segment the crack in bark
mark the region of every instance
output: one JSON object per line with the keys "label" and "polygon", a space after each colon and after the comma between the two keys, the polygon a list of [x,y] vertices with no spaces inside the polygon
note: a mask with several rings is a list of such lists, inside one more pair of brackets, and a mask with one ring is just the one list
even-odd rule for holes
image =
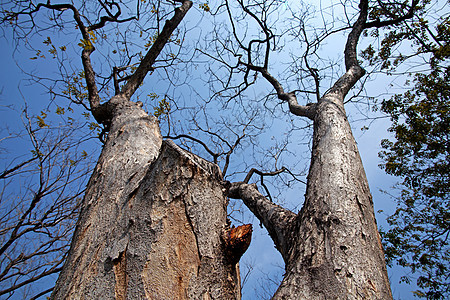
{"label": "crack in bark", "polygon": [[125,250],[121,252],[120,253],[118,258],[117,259],[113,259],[113,267],[115,278],[115,295],[117,300],[125,300],[127,295],[128,279],[126,267],[127,263],[126,258],[127,247]]}
{"label": "crack in bark", "polygon": [[[190,215],[188,211],[188,204],[184,197],[181,197],[182,200],[184,204],[184,207],[186,218],[194,235],[196,242],[197,248],[196,246],[199,259],[201,261],[203,257],[200,250],[199,243],[198,234],[191,219]],[[201,262],[198,267],[197,271],[198,273],[201,266]],[[186,185],[189,186],[189,184]]]}

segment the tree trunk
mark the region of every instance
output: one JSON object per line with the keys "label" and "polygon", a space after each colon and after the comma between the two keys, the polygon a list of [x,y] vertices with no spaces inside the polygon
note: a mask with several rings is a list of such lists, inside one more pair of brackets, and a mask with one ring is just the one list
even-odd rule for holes
{"label": "tree trunk", "polygon": [[229,197],[242,199],[249,208],[264,224],[285,262],[285,275],[273,299],[392,299],[382,247],[374,215],[372,199],[358,150],[346,117],[342,99],[328,94],[318,101],[315,113],[312,156],[305,200],[302,210],[296,214],[273,203],[258,192],[256,185],[239,182],[231,184],[229,191]]}
{"label": "tree trunk", "polygon": [[392,299],[382,246],[375,219],[372,199],[360,156],[345,113],[344,100],[349,91],[366,73],[357,60],[357,45],[360,36],[365,27],[369,9],[369,0],[361,0],[359,5],[360,13],[348,36],[344,51],[346,71],[318,102],[304,106],[298,104],[295,92],[285,93],[281,85],[265,68],[249,67],[261,73],[271,83],[280,99],[288,102],[291,113],[298,116],[310,118],[314,123],[312,154],[304,205],[299,213],[295,214],[271,202],[258,192],[255,185],[250,185],[245,182],[231,184],[228,196],[241,199],[264,224],[284,260],[286,271],[282,282],[272,299]]}
{"label": "tree trunk", "polygon": [[69,254],[52,295],[51,299],[240,299],[240,285],[236,259],[228,259],[226,246],[230,243],[226,214],[227,201],[220,171],[217,166],[183,150],[170,141],[163,141],[155,118],[147,115],[136,103],[113,98],[108,105],[112,116],[109,135],[93,174],[89,182]]}
{"label": "tree trunk", "polygon": [[382,247],[374,215],[372,198],[357,147],[347,120],[342,100],[326,96],[318,102],[314,124],[313,147],[305,201],[304,205],[296,220],[293,231],[292,240],[284,257],[286,264],[286,274],[282,283],[273,299],[292,299],[293,294],[298,299],[392,299]]}

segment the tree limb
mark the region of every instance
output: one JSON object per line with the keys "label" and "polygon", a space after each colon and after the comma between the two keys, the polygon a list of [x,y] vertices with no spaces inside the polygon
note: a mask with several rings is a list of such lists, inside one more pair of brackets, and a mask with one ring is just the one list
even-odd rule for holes
{"label": "tree limb", "polygon": [[276,92],[279,99],[288,102],[290,112],[295,115],[310,118],[308,119],[314,120],[315,113],[316,109],[316,104],[312,103],[308,103],[307,105],[299,105],[294,91],[286,93],[283,88],[279,81],[275,78],[268,72],[266,68],[261,67],[241,62],[241,64],[246,66],[250,69],[261,73],[264,78],[273,86]]}
{"label": "tree limb", "polygon": [[[31,15],[39,11],[41,7],[53,10],[60,11],[71,10],[73,13],[73,17],[82,35],[84,41],[87,41],[85,47],[83,47],[82,53],[81,57],[84,70],[86,83],[88,91],[90,108],[92,110],[94,110],[100,106],[100,99],[97,86],[96,87],[95,75],[90,58],[90,54],[96,49],[90,42],[89,33],[88,33],[90,29],[85,26],[81,18],[81,15],[74,5],[66,3],[62,4],[50,4],[50,0],[46,3],[41,3],[37,4],[33,10],[26,12],[18,12],[13,14],[13,17],[17,17],[19,15],[25,15],[23,14]],[[95,113],[93,117],[96,117]]]}
{"label": "tree limb", "polygon": [[326,94],[326,96],[334,96],[343,101],[343,100],[351,88],[355,85],[357,81],[365,75],[365,70],[360,65],[357,58],[357,45],[361,34],[365,26],[368,14],[368,0],[361,0],[359,5],[360,11],[359,17],[352,27],[352,29],[348,36],[344,52],[345,63],[346,69],[346,73],[338,79],[332,87]]}
{"label": "tree limb", "polygon": [[17,165],[10,169],[6,170],[2,173],[0,175],[0,179],[4,179],[7,178],[8,175],[21,168],[27,164],[37,159],[38,157],[39,156],[35,156]]}
{"label": "tree limb", "polygon": [[37,281],[39,279],[49,275],[57,273],[61,271],[62,267],[59,267],[55,266],[45,271],[34,277],[32,277],[22,282],[15,284],[14,285],[10,287],[0,291],[0,295],[3,295],[11,292],[30,283],[31,282]]}
{"label": "tree limb", "polygon": [[228,191],[228,197],[235,199],[242,199],[245,204],[252,212],[264,225],[268,231],[277,248],[280,252],[285,260],[286,260],[292,240],[291,235],[294,231],[292,228],[295,224],[297,216],[296,214],[275,204],[262,195],[257,189],[256,184],[249,184],[242,182],[235,182],[237,183],[232,183]]}
{"label": "tree limb", "polygon": [[108,2],[109,6],[112,7],[112,6],[116,7],[117,11],[114,15],[113,15],[107,7],[106,4],[101,1],[99,1],[100,5],[104,8],[108,16],[103,16],[100,18],[100,22],[92,25],[87,28],[88,31],[92,31],[101,28],[105,26],[106,22],[124,23],[136,19],[136,17],[132,17],[125,19],[119,20],[118,18],[121,14],[121,10],[119,4],[114,2]]}
{"label": "tree limb", "polygon": [[192,5],[192,1],[184,0],[181,6],[175,9],[175,13],[171,20],[167,20],[161,32],[154,43],[145,56],[139,65],[137,69],[122,89],[121,93],[126,99],[130,99],[131,97],[140,85],[148,72],[151,70],[153,65],[163,48],[167,43],[175,29],[176,29]]}
{"label": "tree limb", "polygon": [[279,174],[285,171],[286,169],[287,168],[283,167],[281,169],[271,172],[262,172],[254,168],[252,168],[246,176],[243,182],[247,184],[253,175],[255,173],[261,176],[274,176]]}
{"label": "tree limb", "polygon": [[[410,7],[407,13],[400,17],[389,20],[382,21],[378,19],[378,20],[370,22],[367,22],[364,26],[364,28],[371,28],[375,27],[378,28],[391,25],[395,25],[413,17],[415,12],[415,10],[419,2],[419,0],[412,0],[411,6]],[[392,17],[396,17],[386,9],[381,1],[378,0],[379,5],[384,9],[386,13],[390,14]]]}

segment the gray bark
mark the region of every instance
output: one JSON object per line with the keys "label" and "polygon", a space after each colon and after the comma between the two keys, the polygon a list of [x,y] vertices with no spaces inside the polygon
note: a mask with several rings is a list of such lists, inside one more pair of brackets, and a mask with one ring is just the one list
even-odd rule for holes
{"label": "gray bark", "polygon": [[109,102],[112,117],[110,133],[88,186],[68,257],[52,295],[51,299],[240,299],[240,286],[236,261],[230,261],[226,255],[226,236],[227,228],[226,211],[227,201],[220,171],[217,166],[187,152],[170,141],[162,141],[156,119],[148,115],[135,103],[116,97]]}
{"label": "gray bark", "polygon": [[315,121],[311,167],[309,172],[307,190],[304,206],[299,214],[295,228],[295,235],[285,260],[287,274],[273,299],[291,299],[291,295],[297,295],[301,299],[341,299],[392,299],[381,243],[374,215],[372,199],[358,150],[349,125],[342,102],[329,98],[325,98],[320,101]]}
{"label": "gray bark", "polygon": [[[141,61],[136,70],[127,80],[121,91],[115,79],[116,96],[101,104],[90,56],[96,48],[92,46],[84,49],[81,55],[89,97],[90,110],[97,121],[105,125],[109,132],[107,140],[93,174],[89,182],[67,259],[52,294],[53,299],[240,299],[240,286],[237,262],[247,247],[251,236],[251,225],[229,229],[226,216],[227,199],[221,173],[217,166],[183,150],[170,141],[163,141],[155,118],[144,112],[138,104],[129,101],[150,70],[164,47],[192,5],[190,0],[175,0],[180,4],[166,21],[156,40]],[[60,11],[70,9],[84,40],[89,40],[89,31],[103,27],[106,19],[88,27],[84,25],[82,16],[72,4],[47,4],[36,5],[35,13],[41,7]]]}
{"label": "gray bark", "polygon": [[325,95],[318,103],[315,117],[312,155],[304,206],[297,215],[273,203],[258,192],[255,185],[243,183],[233,183],[229,191],[229,197],[240,198],[261,221],[265,226],[285,261],[286,272],[283,281],[272,299],[392,299],[382,247],[375,220],[372,199],[360,156],[347,119],[342,100]]}

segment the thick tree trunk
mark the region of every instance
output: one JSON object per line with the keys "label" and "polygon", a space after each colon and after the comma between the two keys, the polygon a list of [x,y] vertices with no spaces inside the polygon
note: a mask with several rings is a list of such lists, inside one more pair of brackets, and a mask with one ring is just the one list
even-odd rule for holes
{"label": "thick tree trunk", "polygon": [[285,275],[273,299],[392,299],[382,247],[375,220],[372,200],[361,159],[346,116],[342,99],[328,95],[319,100],[315,112],[312,156],[304,205],[301,211],[296,214],[273,203],[258,192],[256,185],[239,182],[231,184],[228,195],[233,198],[240,198],[265,226],[285,261]]}
{"label": "thick tree trunk", "polygon": [[240,287],[236,259],[229,259],[227,255],[227,224],[226,213],[227,199],[224,195],[221,173],[217,166],[183,150],[170,141],[162,141],[157,122],[154,117],[149,117],[136,103],[112,98],[109,108],[112,116],[110,133],[88,186],[69,254],[51,298],[56,299],[240,299]]}
{"label": "thick tree trunk", "polygon": [[286,264],[286,273],[283,281],[273,299],[292,299],[292,294],[297,299],[392,299],[382,248],[374,214],[372,199],[358,150],[347,120],[342,100],[327,96],[319,101],[314,122],[314,129],[312,157],[304,206],[298,216],[290,245],[284,256]]}

